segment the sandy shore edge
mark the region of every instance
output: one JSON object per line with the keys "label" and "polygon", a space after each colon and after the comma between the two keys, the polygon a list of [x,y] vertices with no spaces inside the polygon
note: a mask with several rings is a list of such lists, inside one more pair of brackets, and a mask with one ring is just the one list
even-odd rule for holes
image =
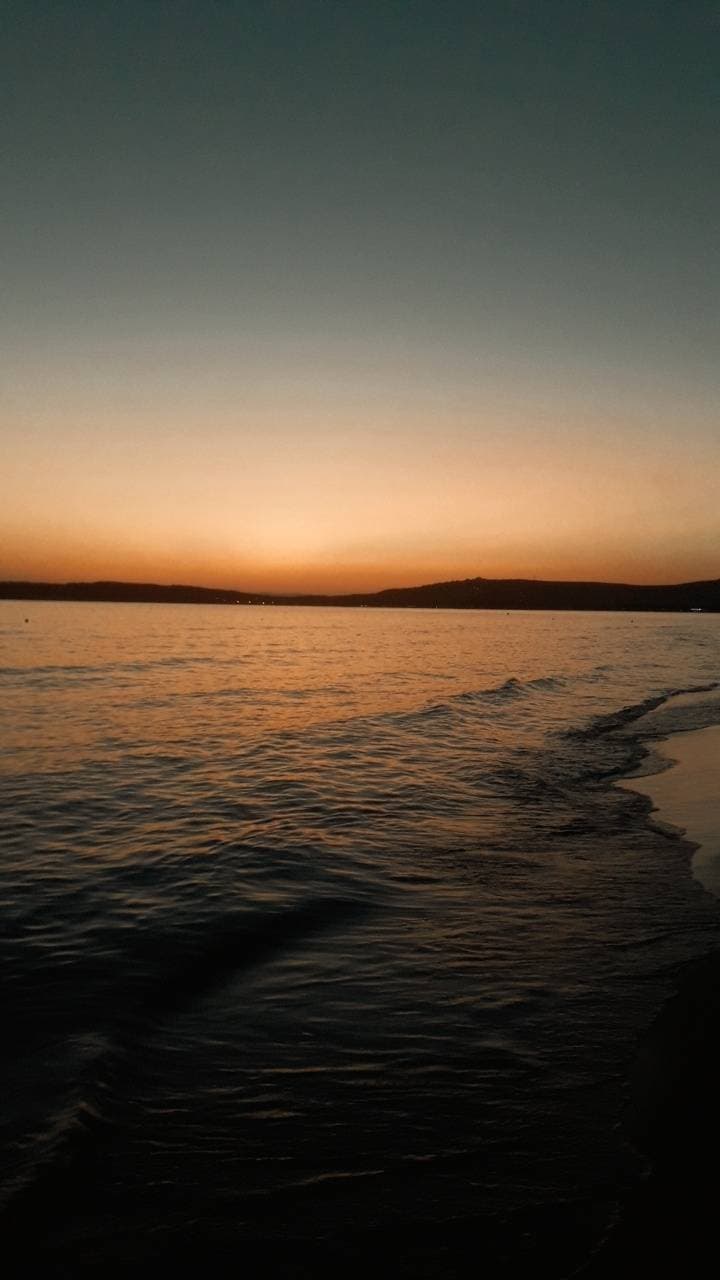
{"label": "sandy shore edge", "polygon": [[[631,1080],[631,1105],[625,1122],[630,1138],[652,1160],[652,1172],[627,1204],[621,1220],[602,1249],[576,1275],[584,1280],[605,1280],[676,1268],[691,1280],[704,1274],[716,1248],[717,1183],[716,1156],[720,1134],[720,949],[679,970],[679,985],[641,1040]],[[707,891],[720,896],[720,724],[671,734],[654,743],[652,755],[659,759],[660,772],[621,779],[616,785],[647,796],[654,805],[648,821],[682,835],[694,848],[691,870]]]}
{"label": "sandy shore edge", "polygon": [[654,805],[650,820],[682,833],[687,840],[697,847],[692,860],[692,873],[710,893],[720,900],[720,744],[720,723],[700,728],[672,734],[655,742],[652,753],[660,765],[659,772],[632,776],[618,781],[615,785],[647,796]]}

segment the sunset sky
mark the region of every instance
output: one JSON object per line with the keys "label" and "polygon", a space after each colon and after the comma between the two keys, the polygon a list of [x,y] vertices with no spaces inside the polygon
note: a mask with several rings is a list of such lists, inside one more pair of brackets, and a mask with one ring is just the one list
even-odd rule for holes
{"label": "sunset sky", "polygon": [[122,0],[5,0],[0,18],[2,217],[0,578],[60,579],[105,577],[275,590],[354,590],[479,575],[667,581],[720,576],[720,278],[718,248],[720,217],[720,9],[716,3],[591,0]]}

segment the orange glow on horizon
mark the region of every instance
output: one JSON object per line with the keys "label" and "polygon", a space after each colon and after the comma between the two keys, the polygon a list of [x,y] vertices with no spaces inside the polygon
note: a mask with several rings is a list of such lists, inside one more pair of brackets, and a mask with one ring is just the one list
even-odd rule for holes
{"label": "orange glow on horizon", "polygon": [[0,522],[0,578],[56,581],[105,579],[197,585],[266,593],[345,593],[476,577],[668,583],[718,577],[716,441],[700,417],[692,451],[673,432],[678,408],[668,401],[667,424],[631,405],[583,406],[577,398],[557,402],[467,388],[446,404],[429,400],[426,386],[400,400],[363,405],[337,389],[332,397],[250,394],[240,409],[228,395],[212,406],[168,392],[157,405],[114,399],[110,408],[96,389],[54,397],[45,391],[31,419],[18,414],[11,427]]}
{"label": "orange glow on horizon", "polygon": [[580,25],[572,5],[520,25],[513,5],[428,6],[427,21],[409,5],[311,5],[229,5],[170,5],[109,5],[107,18],[61,0],[37,23],[20,3],[3,29],[8,49],[2,390],[0,394],[0,579],[156,581],[272,593],[344,593],[473,577],[673,583],[720,576],[716,240],[707,200],[717,141],[716,100],[704,20],[678,25],[674,12],[632,22],[618,57],[616,21],[602,4]]}
{"label": "orange glow on horizon", "polygon": [[650,551],[644,556],[575,555],[559,551],[553,556],[527,550],[524,555],[429,555],[424,558],[394,556],[386,560],[313,563],[251,563],[189,554],[175,558],[149,549],[142,553],[100,547],[59,549],[57,543],[13,552],[7,547],[0,568],[1,579],[57,582],[109,580],[167,585],[178,584],[242,591],[282,594],[343,594],[415,586],[474,577],[667,584],[718,577],[718,564],[710,549],[704,558],[693,553],[669,557],[660,564]]}

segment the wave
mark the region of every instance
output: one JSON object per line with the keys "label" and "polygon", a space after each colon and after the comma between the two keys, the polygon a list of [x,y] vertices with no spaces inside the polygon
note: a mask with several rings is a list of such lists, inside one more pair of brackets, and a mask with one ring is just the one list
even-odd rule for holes
{"label": "wave", "polygon": [[84,664],[55,664],[40,666],[0,666],[0,678],[19,679],[31,686],[35,682],[45,681],[49,679],[71,679],[75,677],[92,680],[97,680],[122,675],[143,674],[154,670],[169,669],[193,669],[199,667],[239,667],[243,661],[241,657],[217,658],[212,656],[192,655],[187,657],[173,656],[153,659]]}
{"label": "wave", "polygon": [[713,682],[705,685],[671,689],[659,695],[647,698],[638,703],[630,704],[612,713],[595,717],[586,725],[570,729],[565,732],[566,737],[580,740],[598,738],[639,720],[675,698],[685,695],[713,692],[720,687],[720,682]]}
{"label": "wave", "polygon": [[500,684],[479,689],[465,690],[439,702],[433,702],[409,711],[388,712],[380,716],[373,716],[374,720],[395,720],[399,723],[404,723],[411,719],[422,719],[452,714],[455,710],[484,705],[502,705],[526,698],[536,693],[559,692],[566,689],[569,683],[568,678],[556,676],[545,676],[523,681],[515,677],[509,677]]}
{"label": "wave", "polygon": [[[337,925],[364,913],[368,906],[358,900],[328,895],[300,902],[282,910],[232,914],[214,919],[210,936],[206,926],[202,936],[190,941],[172,935],[153,939],[154,959],[160,961],[151,985],[145,993],[136,1012],[160,1020],[178,1011],[234,977],[238,972],[263,961],[296,941]],[[177,950],[172,955],[173,941]],[[171,960],[165,959],[170,949]]]}
{"label": "wave", "polygon": [[549,675],[522,681],[515,677],[508,678],[500,685],[473,691],[468,691],[457,695],[449,701],[467,701],[472,702],[490,700],[497,701],[526,696],[535,692],[553,692],[565,689],[569,683],[567,678]]}
{"label": "wave", "polygon": [[204,922],[202,931],[180,933],[179,929],[154,935],[134,959],[136,970],[120,988],[106,992],[103,1005],[110,1012],[92,1029],[70,1028],[54,1055],[70,1062],[69,1079],[62,1103],[47,1117],[41,1129],[22,1143],[24,1154],[20,1169],[8,1178],[0,1195],[0,1212],[20,1207],[31,1212],[36,1197],[46,1198],[50,1189],[65,1183],[69,1171],[86,1178],[88,1161],[94,1158],[99,1145],[111,1140],[124,1106],[122,1096],[132,1078],[132,1063],[139,1049],[145,1049],[164,1022],[228,983],[240,973],[275,956],[290,945],[362,916],[368,909],[366,902],[327,894],[278,910],[230,913]]}

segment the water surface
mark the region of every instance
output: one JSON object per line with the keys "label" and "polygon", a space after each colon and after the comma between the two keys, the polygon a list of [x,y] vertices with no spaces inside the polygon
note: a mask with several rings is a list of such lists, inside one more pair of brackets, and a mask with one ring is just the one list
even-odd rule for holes
{"label": "water surface", "polygon": [[690,876],[688,846],[647,824],[649,801],[611,784],[641,762],[652,734],[689,728],[720,720],[713,692],[684,700],[677,691],[705,689],[720,679],[720,619],[712,616],[365,610],[2,602],[0,609],[2,712],[0,783],[5,837],[0,876],[4,918],[5,1030],[3,1197],[15,1219],[42,1204],[49,1247],[81,1261],[115,1250],[131,1260],[201,1224],[207,1241],[359,1239],[462,1221],[491,1224],[508,1257],[532,1252],[546,1214],[577,1219],[591,1205],[598,1231],[644,1166],[620,1127],[636,1039],[671,989],[677,964],[708,949],[718,937],[718,903]]}

